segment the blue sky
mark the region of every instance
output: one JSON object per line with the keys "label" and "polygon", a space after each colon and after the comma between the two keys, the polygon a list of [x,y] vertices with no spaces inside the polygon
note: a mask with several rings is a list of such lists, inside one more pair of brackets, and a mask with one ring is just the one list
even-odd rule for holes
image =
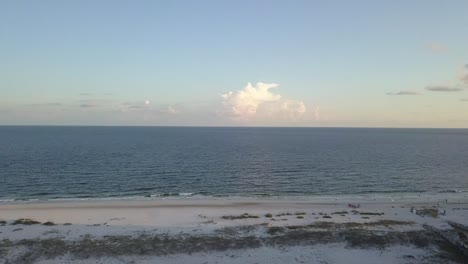
{"label": "blue sky", "polygon": [[214,125],[257,126],[355,126],[398,127],[468,127],[468,1],[219,1],[13,1],[0,1],[0,124],[71,125]]}

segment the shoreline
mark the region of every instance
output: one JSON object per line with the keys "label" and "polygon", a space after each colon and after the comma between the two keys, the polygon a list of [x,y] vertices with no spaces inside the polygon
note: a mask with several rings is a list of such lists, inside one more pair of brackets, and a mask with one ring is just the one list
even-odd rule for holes
{"label": "shoreline", "polygon": [[[163,227],[169,226],[174,227],[195,226],[200,224],[199,215],[204,215],[214,221],[224,215],[240,215],[244,213],[265,215],[269,213],[294,212],[304,211],[319,214],[330,214],[334,212],[354,210],[349,205],[358,205],[360,210],[366,210],[377,213],[385,213],[386,217],[391,219],[416,221],[422,225],[421,218],[414,217],[415,214],[410,212],[410,208],[430,208],[441,212],[445,211],[447,215],[440,215],[438,219],[460,221],[465,214],[468,220],[468,198],[460,197],[456,199],[441,199],[441,197],[434,197],[430,200],[423,197],[396,200],[382,199],[356,199],[352,200],[344,197],[331,199],[316,198],[300,199],[265,199],[253,198],[217,199],[169,199],[111,200],[61,201],[49,201],[18,203],[8,203],[0,204],[0,220],[11,221],[21,218],[33,219],[44,222],[51,221],[58,223],[87,224],[100,224],[105,223],[115,215],[121,215],[125,220],[119,221],[119,225]],[[350,219],[348,216],[347,221],[351,220],[361,222],[362,219]],[[292,219],[287,223],[295,223],[297,219]],[[438,221],[437,225],[442,225],[444,221]],[[344,219],[332,219],[339,222]],[[464,224],[468,224],[467,219]]]}
{"label": "shoreline", "polygon": [[356,194],[325,194],[288,196],[284,195],[272,196],[268,195],[250,196],[211,196],[188,193],[173,195],[153,195],[149,196],[145,195],[107,197],[90,197],[82,198],[78,197],[62,198],[0,198],[0,205],[13,204],[33,204],[54,203],[97,202],[120,201],[139,201],[143,202],[150,201],[241,201],[245,200],[256,201],[305,201],[309,202],[318,201],[324,202],[345,201],[376,202],[390,202],[388,203],[410,201],[415,199],[420,200],[424,200],[430,202],[442,202],[447,199],[452,203],[459,202],[463,203],[468,201],[468,191],[448,191],[446,192],[391,192]]}

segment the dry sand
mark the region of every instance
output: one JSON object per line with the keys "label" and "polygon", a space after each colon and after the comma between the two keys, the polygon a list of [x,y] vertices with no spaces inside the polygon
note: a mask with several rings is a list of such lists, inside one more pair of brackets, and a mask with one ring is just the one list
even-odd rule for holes
{"label": "dry sand", "polygon": [[[445,241],[435,234],[422,228],[424,223],[447,231],[450,227],[445,220],[450,220],[468,225],[468,200],[465,196],[451,197],[447,202],[441,197],[418,197],[408,199],[352,199],[347,198],[271,199],[206,199],[152,200],[75,201],[20,203],[0,204],[0,221],[5,221],[0,227],[0,263],[250,263],[468,263],[466,259]],[[428,212],[446,211],[446,215],[421,216],[409,211],[411,207],[418,209],[433,209]],[[20,218],[35,220],[38,224],[14,224]],[[360,204],[360,208],[349,208],[348,203]],[[53,225],[42,225],[46,222],[53,222]]]}

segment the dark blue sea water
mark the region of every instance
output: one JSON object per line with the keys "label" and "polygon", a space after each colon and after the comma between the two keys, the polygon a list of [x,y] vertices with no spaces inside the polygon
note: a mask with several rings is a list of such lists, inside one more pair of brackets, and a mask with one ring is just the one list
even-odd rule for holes
{"label": "dark blue sea water", "polygon": [[223,128],[189,127],[11,127],[0,127],[0,199],[33,199],[111,197],[183,195],[232,196],[294,196],[404,192],[442,192],[450,190],[468,191],[468,130],[456,129],[376,129],[354,128]]}

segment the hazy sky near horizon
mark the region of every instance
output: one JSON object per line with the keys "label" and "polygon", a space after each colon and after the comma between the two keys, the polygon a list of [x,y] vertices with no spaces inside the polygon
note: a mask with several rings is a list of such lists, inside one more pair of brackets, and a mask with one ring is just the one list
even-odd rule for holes
{"label": "hazy sky near horizon", "polygon": [[146,125],[325,126],[406,127],[468,127],[468,0],[362,1],[152,1],[85,0],[79,1],[38,1],[0,0],[0,125]]}

